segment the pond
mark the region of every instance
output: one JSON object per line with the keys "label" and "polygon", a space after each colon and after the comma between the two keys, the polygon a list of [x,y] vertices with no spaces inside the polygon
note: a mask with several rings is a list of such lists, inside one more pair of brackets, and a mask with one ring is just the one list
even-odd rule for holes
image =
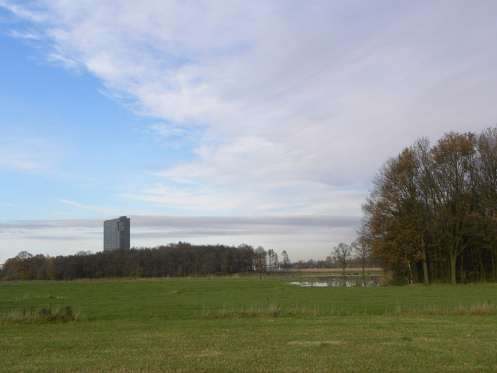
{"label": "pond", "polygon": [[345,278],[347,279],[330,277],[323,279],[324,278],[316,279],[303,279],[299,281],[288,282],[292,285],[303,287],[314,287],[318,288],[323,287],[374,287],[379,286],[380,282],[378,278],[367,278],[364,284],[362,277],[356,278]]}

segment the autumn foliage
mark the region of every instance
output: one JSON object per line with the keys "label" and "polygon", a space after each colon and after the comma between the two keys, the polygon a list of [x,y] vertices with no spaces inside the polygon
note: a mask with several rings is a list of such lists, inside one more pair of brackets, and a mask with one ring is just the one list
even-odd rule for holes
{"label": "autumn foliage", "polygon": [[456,282],[497,280],[496,258],[497,254],[497,128],[490,128],[480,134],[468,133],[448,133],[432,146],[427,139],[421,139],[385,164],[376,178],[373,191],[364,206],[365,218],[361,239],[369,244],[374,255],[382,259],[386,267],[392,269],[397,279],[412,282],[424,282],[445,281]]}

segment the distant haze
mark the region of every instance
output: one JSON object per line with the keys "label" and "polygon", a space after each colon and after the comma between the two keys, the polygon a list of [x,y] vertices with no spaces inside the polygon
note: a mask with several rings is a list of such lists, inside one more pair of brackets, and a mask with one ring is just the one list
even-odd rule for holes
{"label": "distant haze", "polygon": [[[194,243],[238,245],[244,243],[256,246],[261,245],[267,249],[271,248],[279,252],[286,249],[294,260],[304,259],[317,255],[323,258],[331,253],[331,244],[351,238],[358,223],[356,218],[338,217],[275,217],[265,218],[217,217],[181,217],[131,216],[131,244],[135,247],[152,247],[180,241]],[[86,220],[14,221],[0,224],[0,232],[5,249],[0,254],[0,263],[10,257],[14,256],[21,250],[30,250],[32,254],[74,254],[79,250],[102,251],[102,221],[93,219]]]}

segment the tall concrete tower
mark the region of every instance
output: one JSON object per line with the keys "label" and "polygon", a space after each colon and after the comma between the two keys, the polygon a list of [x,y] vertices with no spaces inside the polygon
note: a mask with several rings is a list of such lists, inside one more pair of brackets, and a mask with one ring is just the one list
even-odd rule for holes
{"label": "tall concrete tower", "polygon": [[130,220],[127,216],[123,216],[115,219],[104,221],[104,251],[107,251],[123,249],[130,249]]}

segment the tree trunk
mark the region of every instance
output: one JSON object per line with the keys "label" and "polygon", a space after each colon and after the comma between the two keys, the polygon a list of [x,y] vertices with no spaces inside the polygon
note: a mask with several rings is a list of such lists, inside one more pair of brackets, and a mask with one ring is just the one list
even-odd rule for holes
{"label": "tree trunk", "polygon": [[428,267],[427,263],[426,258],[425,258],[422,263],[423,267],[423,274],[424,284],[427,285],[429,284],[429,280]]}
{"label": "tree trunk", "polygon": [[486,282],[486,272],[481,251],[480,249],[479,255],[480,273],[480,281],[482,282]]}
{"label": "tree trunk", "polygon": [[457,258],[455,254],[451,253],[449,256],[449,262],[450,268],[449,266],[450,280],[451,284],[455,284],[457,283],[456,278],[456,260]]}
{"label": "tree trunk", "polygon": [[363,256],[361,263],[362,261],[362,279],[363,287],[367,286],[366,285],[365,267],[365,259]]}
{"label": "tree trunk", "polygon": [[460,282],[463,283],[465,282],[465,278],[464,263],[464,255],[461,255],[460,260]]}
{"label": "tree trunk", "polygon": [[408,268],[408,283],[411,284],[413,283],[413,274],[411,265],[410,261],[407,262]]}
{"label": "tree trunk", "polygon": [[496,274],[497,270],[496,272],[495,254],[493,251],[491,255],[492,267],[492,277],[494,282],[497,281]]}

